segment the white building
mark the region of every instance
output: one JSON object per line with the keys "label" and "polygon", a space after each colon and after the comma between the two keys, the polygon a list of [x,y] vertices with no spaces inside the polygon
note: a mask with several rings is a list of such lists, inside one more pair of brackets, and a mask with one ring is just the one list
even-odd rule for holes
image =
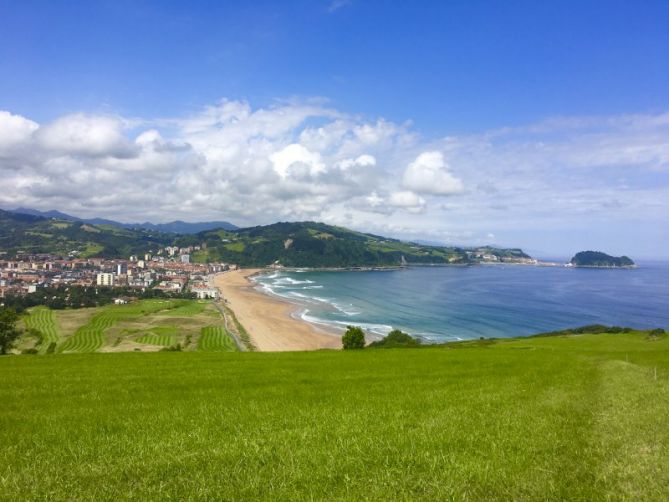
{"label": "white building", "polygon": [[181,263],[188,264],[190,263],[190,255],[188,254],[181,254],[180,257]]}
{"label": "white building", "polygon": [[204,287],[192,287],[191,292],[195,293],[198,299],[217,299],[221,296],[218,288]]}
{"label": "white building", "polygon": [[113,286],[114,284],[114,275],[111,273],[98,273],[97,276],[97,285],[102,286]]}

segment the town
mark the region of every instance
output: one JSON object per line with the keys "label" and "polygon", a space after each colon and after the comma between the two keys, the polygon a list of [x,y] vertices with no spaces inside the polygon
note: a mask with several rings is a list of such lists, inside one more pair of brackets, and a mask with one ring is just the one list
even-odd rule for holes
{"label": "town", "polygon": [[[192,252],[199,250],[200,246],[177,247],[169,246],[141,256],[130,256],[126,259],[81,258],[59,256],[52,254],[28,254],[20,255],[11,260],[3,260],[0,253],[0,298],[10,296],[21,296],[36,292],[41,288],[55,288],[71,286],[89,286],[119,287],[144,292],[148,290],[160,291],[166,293],[190,293],[198,299],[218,299],[220,295],[219,289],[213,286],[212,274],[237,269],[235,264],[219,263],[191,263]],[[118,298],[117,303],[126,302],[125,298]]]}

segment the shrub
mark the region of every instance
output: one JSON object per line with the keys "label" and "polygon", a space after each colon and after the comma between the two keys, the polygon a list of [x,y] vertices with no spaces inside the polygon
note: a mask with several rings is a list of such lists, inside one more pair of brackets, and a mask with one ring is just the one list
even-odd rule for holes
{"label": "shrub", "polygon": [[38,349],[34,348],[26,348],[28,349],[24,349],[20,352],[23,354],[38,354]]}
{"label": "shrub", "polygon": [[394,329],[385,337],[381,340],[370,343],[370,347],[382,348],[405,347],[416,347],[421,345],[421,341],[398,329]]}
{"label": "shrub", "polygon": [[56,346],[57,345],[55,341],[52,341],[47,348],[46,353],[48,354],[52,354],[55,352]]}
{"label": "shrub", "polygon": [[179,352],[182,351],[182,347],[180,343],[176,343],[178,344],[171,346],[162,348],[161,351],[175,351]]}
{"label": "shrub", "polygon": [[365,344],[365,340],[364,333],[360,327],[347,326],[347,332],[343,335],[342,340],[343,349],[360,349],[364,348]]}
{"label": "shrub", "polygon": [[658,328],[651,330],[648,332],[648,336],[651,337],[660,337],[664,335],[665,334],[665,330],[661,328]]}

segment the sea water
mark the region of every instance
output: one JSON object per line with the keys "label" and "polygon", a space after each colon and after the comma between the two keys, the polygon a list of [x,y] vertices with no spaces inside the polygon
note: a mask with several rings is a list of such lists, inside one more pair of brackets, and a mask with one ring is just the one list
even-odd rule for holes
{"label": "sea water", "polygon": [[392,329],[397,328],[433,342],[484,337],[514,337],[596,323],[644,328],[669,327],[669,262],[647,262],[634,269],[598,269],[512,265],[417,267],[384,271],[278,271],[254,278],[258,288],[268,293],[282,297],[296,304],[298,314],[306,321],[343,329],[348,325],[361,326],[371,334],[382,336]]}

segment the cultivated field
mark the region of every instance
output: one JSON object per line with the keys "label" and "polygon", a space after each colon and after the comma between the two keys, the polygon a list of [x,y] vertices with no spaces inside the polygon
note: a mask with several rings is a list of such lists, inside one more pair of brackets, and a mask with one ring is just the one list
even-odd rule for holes
{"label": "cultivated field", "polygon": [[[379,500],[669,500],[669,340],[664,336],[649,338],[646,333],[625,334],[579,335],[459,344],[446,348],[276,353],[227,353],[185,352],[16,356],[0,357],[0,497],[6,500],[239,499],[304,500],[368,499]],[[207,346],[210,330],[198,343]]]}
{"label": "cultivated field", "polygon": [[41,344],[35,336],[25,336],[19,345],[20,349],[36,348],[38,352],[81,353],[86,352],[153,351],[168,347],[178,347],[182,350],[197,350],[200,345],[200,336],[216,331],[218,343],[209,343],[207,350],[215,350],[216,345],[236,348],[224,326],[224,318],[211,302],[190,300],[141,300],[126,305],[112,305],[96,308],[61,310],[52,311],[45,307],[32,308],[22,319],[26,327],[38,329],[42,336]]}

